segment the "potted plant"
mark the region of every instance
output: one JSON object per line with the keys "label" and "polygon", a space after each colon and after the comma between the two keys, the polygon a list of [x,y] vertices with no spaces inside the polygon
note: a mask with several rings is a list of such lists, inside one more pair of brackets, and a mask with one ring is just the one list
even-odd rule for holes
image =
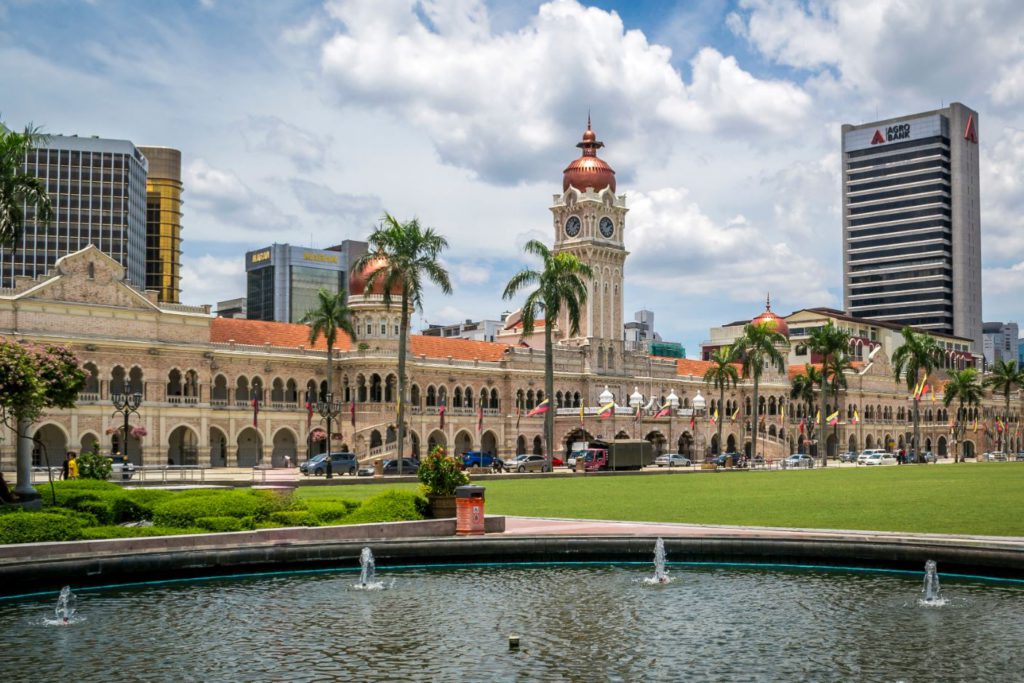
{"label": "potted plant", "polygon": [[421,464],[418,471],[418,475],[423,491],[427,498],[430,505],[431,515],[435,518],[456,517],[455,488],[469,483],[469,476],[459,468],[459,464],[453,457],[449,456],[443,446],[437,445],[432,449],[427,457]]}

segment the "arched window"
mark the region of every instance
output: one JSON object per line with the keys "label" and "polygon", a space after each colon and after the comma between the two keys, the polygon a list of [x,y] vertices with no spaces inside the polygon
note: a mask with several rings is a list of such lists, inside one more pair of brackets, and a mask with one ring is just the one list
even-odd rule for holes
{"label": "arched window", "polygon": [[500,406],[499,405],[499,395],[497,389],[492,389],[490,396],[490,403],[489,407],[493,410],[498,410]]}
{"label": "arched window", "polygon": [[428,386],[426,394],[426,406],[432,407],[437,405],[437,396],[435,387],[431,385],[432,386]]}

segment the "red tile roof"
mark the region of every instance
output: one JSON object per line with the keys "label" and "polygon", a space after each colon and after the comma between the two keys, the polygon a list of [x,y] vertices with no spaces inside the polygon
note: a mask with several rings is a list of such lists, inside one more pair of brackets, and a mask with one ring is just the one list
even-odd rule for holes
{"label": "red tile roof", "polygon": [[[269,344],[276,347],[295,348],[301,345],[311,349],[326,351],[326,343],[322,335],[318,336],[315,346],[310,346],[310,329],[308,325],[268,321],[263,321],[217,317],[211,321],[210,341],[223,343],[233,339],[237,344],[258,345]],[[351,339],[339,329],[334,348],[339,351],[350,350],[352,346]]]}
{"label": "red tile roof", "polygon": [[704,373],[714,364],[710,361],[690,359],[676,359],[677,371],[677,375],[692,375],[696,377],[703,377]]}
{"label": "red tile roof", "polygon": [[459,338],[444,338],[420,335],[413,335],[410,339],[411,353],[416,356],[424,355],[430,358],[445,359],[450,356],[455,359],[464,360],[497,361],[504,358],[505,351],[509,348],[508,344],[463,339]]}
{"label": "red tile roof", "polygon": [[[516,329],[521,328],[523,324],[521,319],[518,319],[508,324],[504,328],[505,330]],[[534,329],[539,330],[544,328],[546,323],[545,319],[535,319],[534,324]]]}

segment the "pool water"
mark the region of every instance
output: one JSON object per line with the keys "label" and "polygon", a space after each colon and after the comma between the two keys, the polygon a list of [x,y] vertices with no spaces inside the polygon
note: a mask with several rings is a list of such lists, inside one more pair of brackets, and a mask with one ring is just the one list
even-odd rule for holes
{"label": "pool water", "polygon": [[[387,590],[354,590],[358,572],[295,573],[77,591],[79,621],[68,626],[47,625],[58,594],[0,601],[2,671],[30,672],[36,680],[241,681],[422,681],[426,680],[515,681],[855,681],[1018,680],[1024,668],[1024,584],[942,577],[944,607],[921,606],[922,576],[899,573],[669,565],[671,583],[651,586],[642,580],[653,573],[651,565],[493,566],[435,569],[377,569]],[[508,635],[520,636],[519,651],[508,648]]]}

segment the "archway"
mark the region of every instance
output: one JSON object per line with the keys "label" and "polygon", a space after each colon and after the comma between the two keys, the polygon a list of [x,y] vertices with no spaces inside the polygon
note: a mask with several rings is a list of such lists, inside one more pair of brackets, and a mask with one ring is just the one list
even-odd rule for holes
{"label": "archway", "polygon": [[263,454],[263,444],[262,437],[258,431],[252,427],[247,427],[239,433],[237,440],[237,463],[239,467],[254,467],[262,462]]}
{"label": "archway", "polygon": [[167,465],[198,465],[198,436],[192,428],[185,425],[181,425],[173,430],[168,438]]}
{"label": "archway", "polygon": [[417,432],[413,431],[409,431],[410,455],[413,459],[419,459],[423,456],[420,451],[420,438]]}
{"label": "archway", "polygon": [[[138,466],[142,466],[142,449],[141,440],[137,437],[130,434],[127,440],[127,455],[129,462]],[[111,451],[113,455],[124,455],[123,441],[121,429],[117,429],[113,434],[111,438]]]}
{"label": "archway", "polygon": [[382,435],[379,430],[373,429],[370,434],[370,443],[369,445],[371,450],[379,447],[383,445]]}
{"label": "archway", "polygon": [[87,432],[80,437],[80,453],[91,452],[94,450],[99,453],[100,446],[100,442],[97,436],[91,432]]}
{"label": "archway", "polygon": [[826,440],[826,457],[831,458],[837,456],[837,438],[835,434],[829,434]]}
{"label": "archway", "polygon": [[731,453],[736,453],[736,439],[734,435],[730,434],[727,438],[726,443],[726,452]]}
{"label": "archway", "polygon": [[932,440],[930,437],[925,439],[925,446],[924,450],[927,452],[932,450]]}
{"label": "archway", "polygon": [[288,457],[288,465],[295,466],[297,459],[297,435],[289,428],[285,427],[278,430],[273,436],[271,462],[271,467],[282,467],[286,466],[285,458]]}
{"label": "archway", "polygon": [[447,439],[445,434],[439,430],[433,430],[428,437],[428,453],[432,451],[436,446],[440,446],[443,448],[447,448]]}
{"label": "archway", "polygon": [[533,454],[540,455],[544,455],[543,446],[543,441],[542,436],[538,435],[534,437],[533,444]]}
{"label": "archway", "polygon": [[711,438],[711,452],[717,455],[720,451],[719,446],[719,438],[716,432]]}
{"label": "archway", "polygon": [[937,456],[941,458],[946,458],[948,451],[948,445],[946,437],[940,436],[937,442]]}
{"label": "archway", "polygon": [[481,437],[481,451],[495,455],[500,455],[498,449],[497,438],[493,431],[488,430],[483,433]]}
{"label": "archway", "polygon": [[848,452],[857,452],[857,441],[855,435],[850,435],[848,442]]}
{"label": "archway", "polygon": [[873,448],[874,444],[874,437],[870,434],[865,437],[865,449],[869,450]]}
{"label": "archway", "polygon": [[454,440],[454,455],[458,458],[462,456],[465,452],[472,450],[473,444],[471,435],[467,431],[463,430],[457,433]]}
{"label": "archway", "polygon": [[652,448],[655,457],[664,453],[667,441],[665,436],[659,431],[655,430],[647,434],[644,438],[652,444]]}
{"label": "archway", "polygon": [[[64,431],[54,423],[43,425],[35,431],[34,437],[39,443],[33,443],[32,460],[33,466],[48,466],[55,467],[61,465],[65,457],[68,447],[67,437]],[[40,442],[45,450],[45,455],[40,447]]]}
{"label": "archway", "polygon": [[806,446],[805,442],[805,438],[803,434],[799,434],[797,441],[797,453],[804,454]]}
{"label": "archway", "polygon": [[694,440],[692,435],[688,432],[684,432],[679,437],[676,444],[678,453],[685,455],[691,459],[691,461],[695,460],[696,456],[694,449]]}
{"label": "archway", "polygon": [[527,443],[525,435],[519,435],[516,442],[516,455],[523,454],[527,453]]}
{"label": "archway", "polygon": [[227,437],[224,431],[217,427],[211,426],[209,429],[209,445],[210,467],[227,467]]}
{"label": "archway", "polygon": [[975,458],[976,454],[975,445],[973,441],[969,440],[962,441],[962,448],[963,458]]}

